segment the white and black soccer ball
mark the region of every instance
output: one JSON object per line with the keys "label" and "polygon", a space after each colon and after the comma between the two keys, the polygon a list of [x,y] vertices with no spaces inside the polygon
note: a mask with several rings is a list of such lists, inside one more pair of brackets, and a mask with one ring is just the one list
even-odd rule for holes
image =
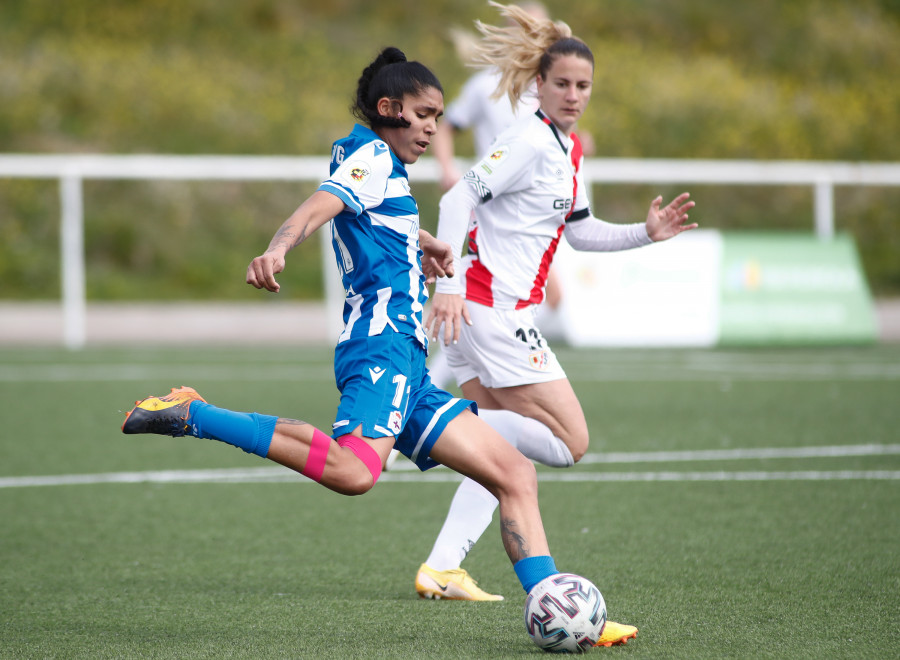
{"label": "white and black soccer ball", "polygon": [[526,630],[536,645],[546,651],[555,652],[581,653],[590,650],[599,639],[607,620],[607,613],[604,599],[598,588],[588,580],[572,573],[560,573],[544,579],[532,588],[525,601],[524,615]]}

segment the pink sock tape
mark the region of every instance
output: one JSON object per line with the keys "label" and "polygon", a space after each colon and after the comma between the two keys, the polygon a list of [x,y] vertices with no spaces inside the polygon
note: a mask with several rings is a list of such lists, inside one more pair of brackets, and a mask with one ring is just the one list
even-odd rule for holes
{"label": "pink sock tape", "polygon": [[302,471],[302,474],[317,482],[321,481],[330,447],[333,439],[318,429],[314,429],[307,460]]}
{"label": "pink sock tape", "polygon": [[382,462],[381,458],[375,450],[365,441],[353,435],[344,435],[337,439],[338,446],[349,448],[365,465],[372,475],[373,479],[373,486],[376,483],[382,472]]}

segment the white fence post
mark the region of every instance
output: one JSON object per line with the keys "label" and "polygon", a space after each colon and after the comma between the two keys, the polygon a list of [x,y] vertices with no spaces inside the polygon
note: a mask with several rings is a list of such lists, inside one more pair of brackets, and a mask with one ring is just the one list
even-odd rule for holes
{"label": "white fence post", "polygon": [[63,314],[63,335],[64,345],[70,349],[81,349],[86,343],[86,309],[83,216],[82,178],[72,175],[67,175],[60,178],[61,222],[61,279]]}
{"label": "white fence post", "polygon": [[816,234],[820,240],[831,240],[834,235],[834,189],[833,182],[830,178],[824,177],[820,177],[815,184],[815,197],[814,210]]}
{"label": "white fence post", "polygon": [[[83,179],[133,180],[137,179],[192,180],[321,181],[328,171],[328,157],[238,156],[94,155],[0,154],[0,178],[18,178],[59,179],[61,204],[61,268],[64,345],[75,350],[86,344],[86,325]],[[814,187],[815,233],[824,241],[835,234],[834,186],[900,186],[900,163],[627,159],[592,159],[585,160],[585,176],[592,184],[623,183],[809,186]],[[330,331],[340,332],[340,311],[344,297],[343,288],[333,266],[329,232],[320,230],[325,260],[325,301],[329,308]],[[410,171],[410,177],[416,181],[436,182],[439,170],[433,158],[422,158]]]}

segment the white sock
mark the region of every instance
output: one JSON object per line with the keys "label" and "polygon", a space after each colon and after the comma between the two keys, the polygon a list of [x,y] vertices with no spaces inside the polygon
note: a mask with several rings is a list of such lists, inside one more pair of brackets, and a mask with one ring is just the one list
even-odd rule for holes
{"label": "white sock", "polygon": [[460,485],[455,494],[443,526],[436,540],[431,553],[425,563],[434,570],[440,571],[457,569],[470,550],[491,523],[493,513],[498,504],[498,500],[482,486],[467,477]]}
{"label": "white sock", "polygon": [[574,459],[569,449],[561,439],[555,436],[549,428],[540,421],[506,410],[479,410],[479,416],[496,430],[525,456],[542,464],[553,467],[571,467],[574,463]]}

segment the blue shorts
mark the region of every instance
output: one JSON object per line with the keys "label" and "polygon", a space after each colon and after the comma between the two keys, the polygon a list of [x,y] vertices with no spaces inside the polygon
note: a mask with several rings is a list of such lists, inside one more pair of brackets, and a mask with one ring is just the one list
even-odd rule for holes
{"label": "blue shorts", "polygon": [[477,413],[475,402],[457,398],[433,385],[425,365],[427,352],[414,337],[387,331],[381,335],[347,340],[336,347],[334,361],[335,381],[341,396],[333,428],[334,438],[350,433],[362,425],[362,436],[372,438],[394,436],[396,448],[424,471],[439,464],[428,456],[434,444],[450,421],[468,408]]}

